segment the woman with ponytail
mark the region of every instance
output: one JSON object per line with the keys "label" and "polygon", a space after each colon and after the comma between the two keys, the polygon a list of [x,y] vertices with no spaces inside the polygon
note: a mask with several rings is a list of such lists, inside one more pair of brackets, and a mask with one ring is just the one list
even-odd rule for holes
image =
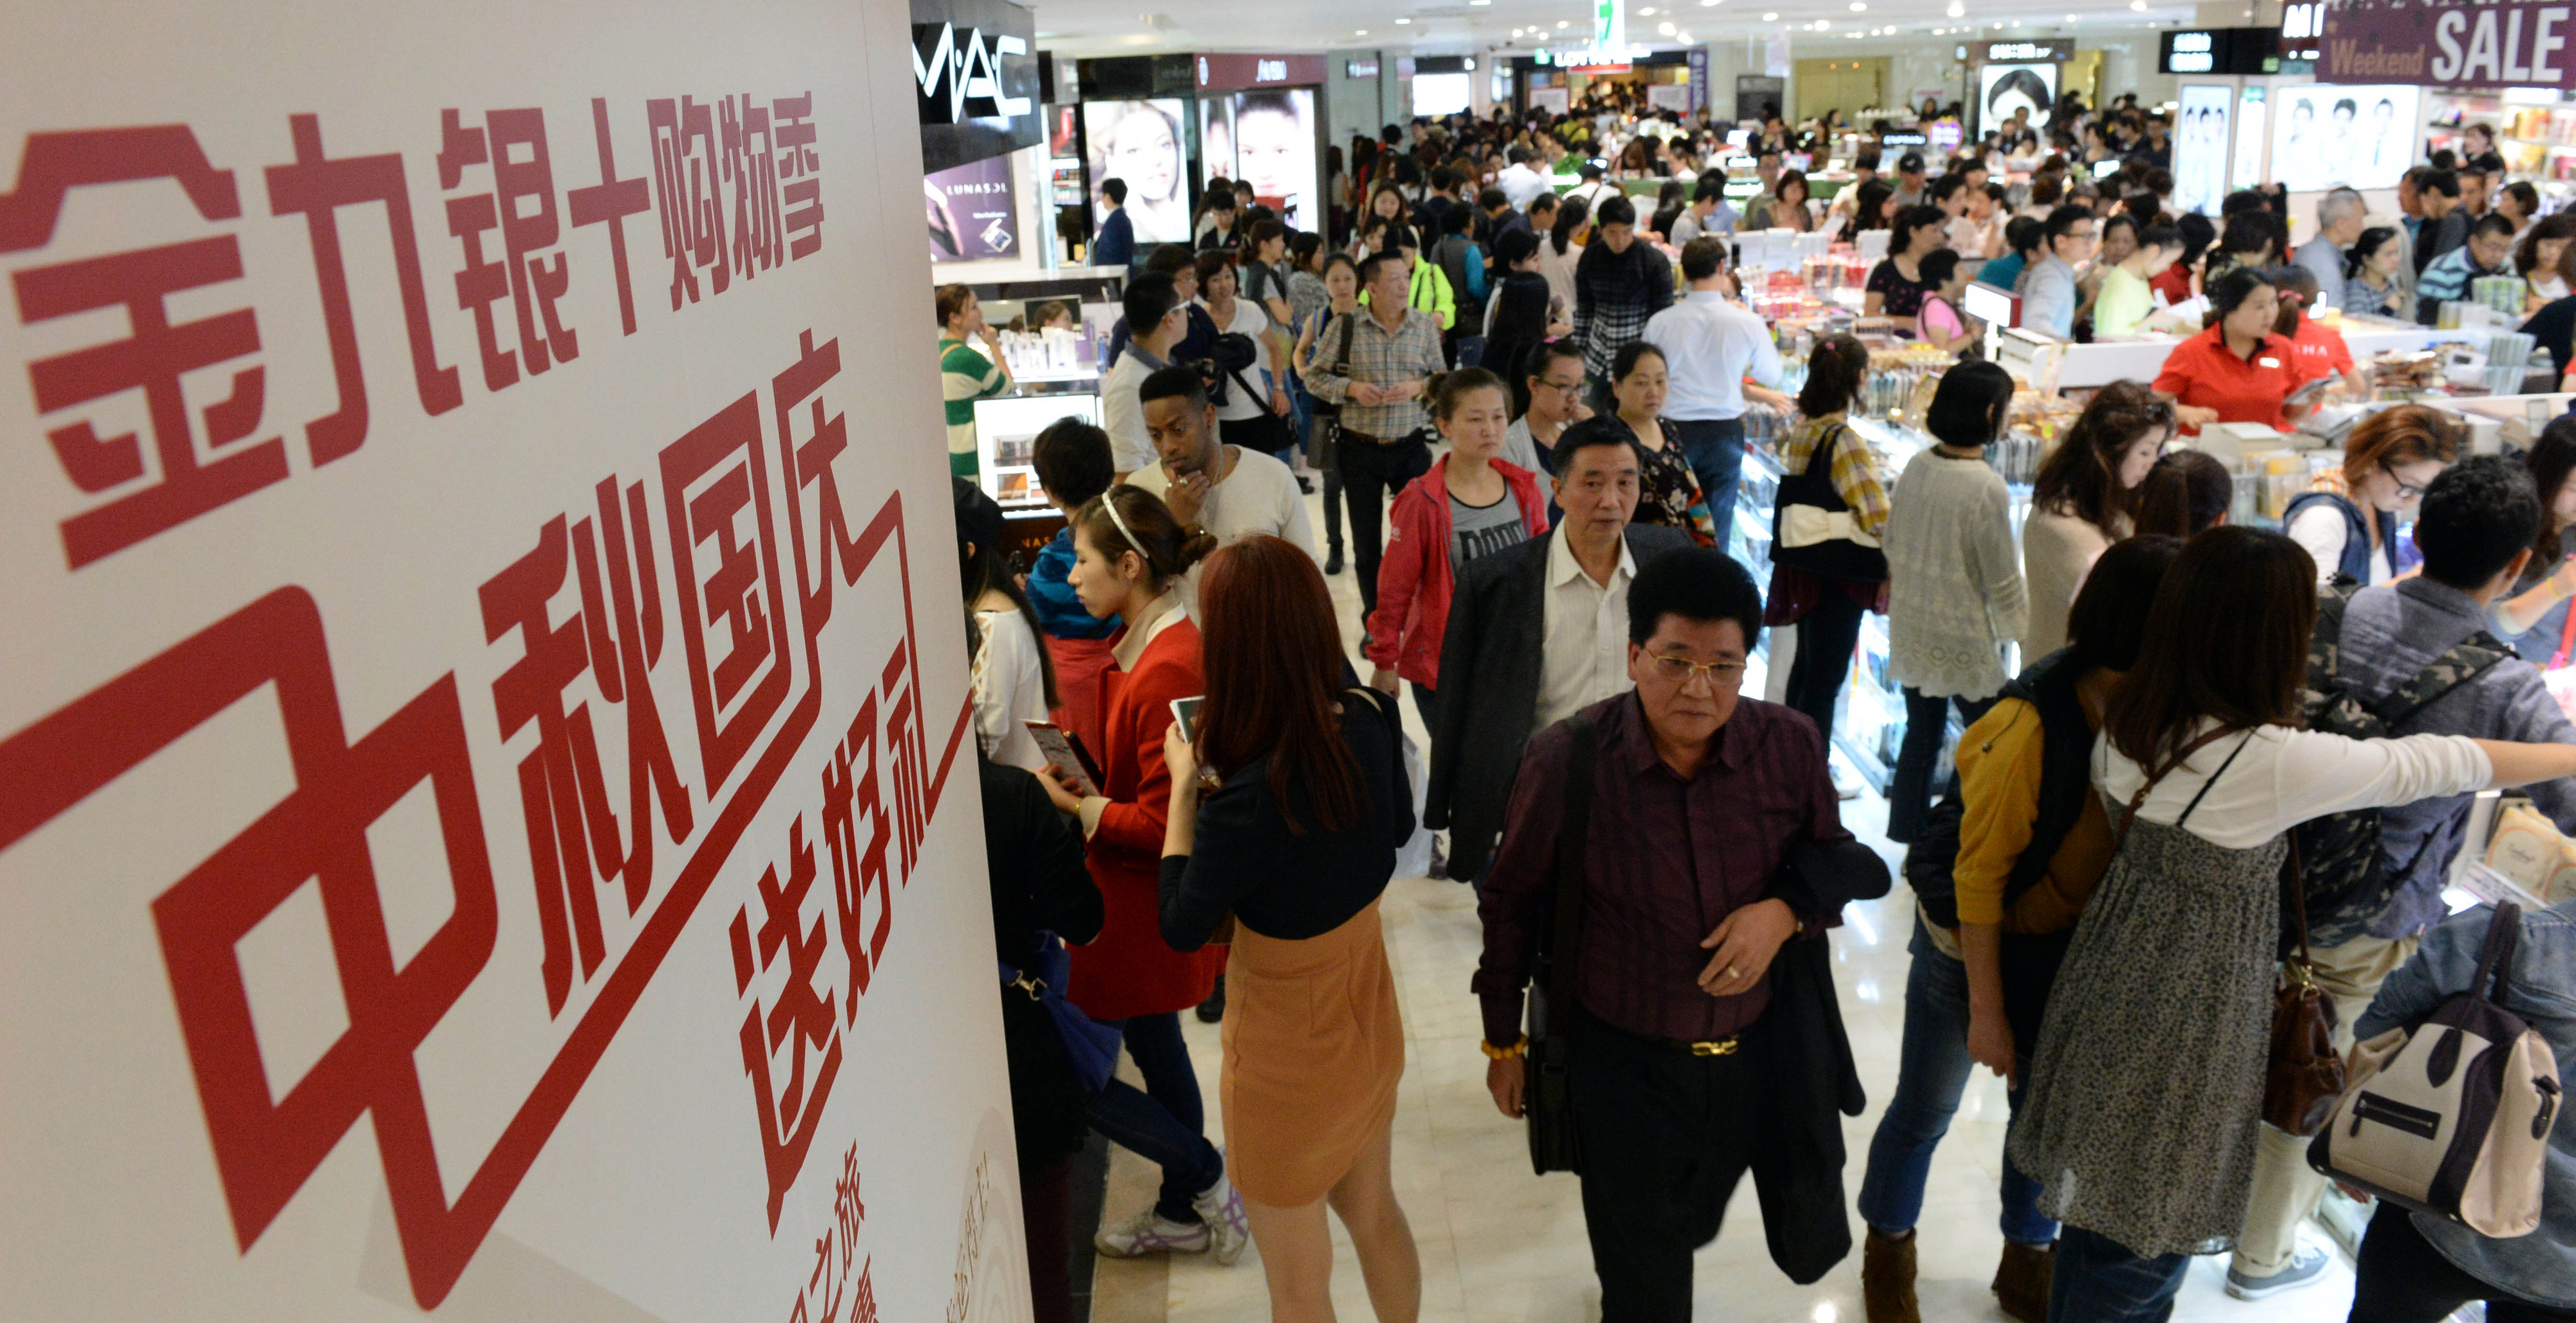
{"label": "woman with ponytail", "polygon": [[1226,1180],[1222,1155],[1204,1136],[1204,1106],[1178,1015],[1208,998],[1225,963],[1223,947],[1177,952],[1163,940],[1159,919],[1159,875],[1172,787],[1163,744],[1175,700],[1203,696],[1200,635],[1181,606],[1178,580],[1216,545],[1212,535],[1187,536],[1160,499],[1124,483],[1085,504],[1072,518],[1076,560],[1068,579],[1083,607],[1097,619],[1117,618],[1124,626],[1112,644],[1113,663],[1100,675],[1103,746],[1097,753],[1102,782],[1085,794],[1070,774],[1050,766],[1046,790],[1058,808],[1079,818],[1090,871],[1102,894],[1106,916],[1100,939],[1072,952],[1068,999],[1095,1020],[1119,1028],[1146,1086],[1142,1091],[1112,1077],[1085,1109],[1094,1130],[1161,1166],[1163,1177],[1157,1203],[1103,1226],[1094,1240],[1100,1254],[1124,1258],[1165,1251],[1209,1252],[1230,1265],[1249,1236],[1241,1206]]}

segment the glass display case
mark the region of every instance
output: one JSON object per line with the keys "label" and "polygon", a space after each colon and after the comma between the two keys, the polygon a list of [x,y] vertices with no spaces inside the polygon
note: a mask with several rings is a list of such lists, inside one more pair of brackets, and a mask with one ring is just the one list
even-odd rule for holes
{"label": "glass display case", "polygon": [[1046,509],[1047,502],[1033,466],[1033,444],[1038,434],[1058,420],[1070,417],[1097,425],[1101,422],[1099,397],[1096,393],[1068,392],[1040,394],[1013,394],[975,402],[979,470],[983,489],[1008,512],[1017,509]]}

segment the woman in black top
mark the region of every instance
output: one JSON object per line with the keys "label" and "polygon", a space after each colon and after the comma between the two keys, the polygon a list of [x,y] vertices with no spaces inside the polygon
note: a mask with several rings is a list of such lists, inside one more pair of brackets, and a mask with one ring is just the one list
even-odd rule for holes
{"label": "woman in black top", "polygon": [[1900,211],[1891,226],[1887,257],[1874,266],[1865,284],[1864,315],[1909,320],[1918,314],[1925,294],[1935,287],[1924,283],[1919,267],[1920,259],[1944,244],[1943,229],[1947,219],[1936,206],[1918,205]]}
{"label": "woman in black top", "polygon": [[1420,1257],[1391,1180],[1391,1129],[1405,1046],[1376,905],[1415,823],[1394,710],[1367,690],[1341,687],[1347,667],[1328,589],[1309,555],[1291,543],[1263,534],[1226,546],[1207,561],[1200,586],[1202,646],[1208,689],[1193,741],[1179,722],[1165,736],[1172,788],[1160,888],[1161,934],[1175,950],[1197,950],[1233,915],[1221,1094],[1229,1141],[1228,1166],[1262,1257],[1275,1318],[1328,1317],[1333,1248],[1326,1201],[1348,1229],[1380,1319],[1412,1318],[1419,1309]]}
{"label": "woman in black top", "polygon": [[1086,1088],[1036,983],[1046,981],[1044,992],[1060,996],[1066,979],[1062,943],[1086,944],[1098,936],[1104,921],[1103,900],[1085,865],[1081,838],[1028,771],[987,761],[978,751],[996,959],[1023,978],[1000,987],[1035,1323],[1067,1323],[1072,1317],[1068,1255],[1070,1245],[1069,1160],[1084,1144]]}

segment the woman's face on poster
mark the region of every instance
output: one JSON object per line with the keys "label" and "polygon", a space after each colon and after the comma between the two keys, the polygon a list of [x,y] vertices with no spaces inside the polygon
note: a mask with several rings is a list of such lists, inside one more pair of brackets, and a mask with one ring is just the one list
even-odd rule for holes
{"label": "woman's face on poster", "polygon": [[1175,162],[1177,152],[1168,121],[1159,111],[1141,107],[1122,117],[1113,133],[1105,175],[1123,178],[1147,201],[1164,201],[1173,197],[1179,180]]}
{"label": "woman's face on poster", "polygon": [[1298,118],[1293,114],[1266,110],[1247,113],[1236,124],[1237,178],[1249,183],[1258,197],[1298,200],[1308,182],[1306,164],[1312,146]]}

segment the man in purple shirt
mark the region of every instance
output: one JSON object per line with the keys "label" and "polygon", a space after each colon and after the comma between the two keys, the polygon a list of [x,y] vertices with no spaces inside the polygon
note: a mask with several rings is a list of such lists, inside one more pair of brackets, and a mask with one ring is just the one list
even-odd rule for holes
{"label": "man in purple shirt", "polygon": [[[1775,1259],[1798,1281],[1812,1280],[1849,1250],[1835,1109],[1856,1114],[1859,1102],[1820,940],[1846,900],[1885,892],[1886,869],[1842,828],[1819,734],[1801,713],[1740,695],[1746,659],[1760,628],[1761,598],[1746,570],[1720,552],[1698,548],[1666,554],[1638,571],[1629,593],[1628,675],[1636,686],[1534,736],[1518,773],[1503,835],[1480,899],[1485,946],[1473,987],[1482,1000],[1491,1093],[1506,1116],[1522,1115],[1524,990],[1554,901],[1553,871],[1575,743],[1588,717],[1594,768],[1582,869],[1582,911],[1572,970],[1571,1110],[1583,1155],[1582,1194],[1606,1323],[1689,1318],[1693,1251],[1715,1239],[1727,1201],[1746,1172],[1754,1174]],[[1822,853],[1847,865],[1850,849],[1868,856],[1860,868],[1818,866]]]}

